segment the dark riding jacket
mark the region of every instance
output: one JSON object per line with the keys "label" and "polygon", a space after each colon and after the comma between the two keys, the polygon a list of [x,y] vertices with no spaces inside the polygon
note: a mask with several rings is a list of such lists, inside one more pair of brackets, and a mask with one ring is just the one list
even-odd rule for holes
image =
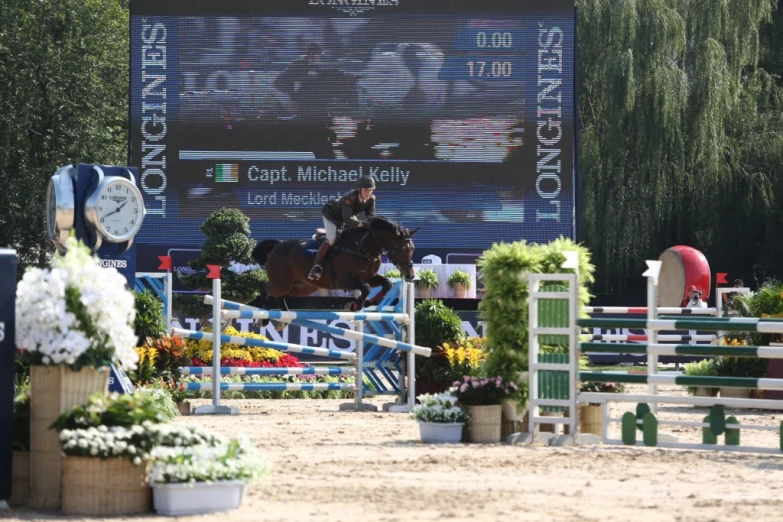
{"label": "dark riding jacket", "polygon": [[322,210],[322,214],[327,218],[339,226],[346,225],[350,227],[358,227],[361,221],[355,217],[363,211],[368,218],[375,217],[375,197],[373,195],[362,204],[359,199],[359,189],[355,189],[337,198],[333,199],[324,204]]}

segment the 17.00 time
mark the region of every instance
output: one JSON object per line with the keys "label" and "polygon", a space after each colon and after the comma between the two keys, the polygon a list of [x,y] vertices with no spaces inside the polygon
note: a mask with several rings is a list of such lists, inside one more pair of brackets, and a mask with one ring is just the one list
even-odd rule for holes
{"label": "17.00 time", "polygon": [[512,63],[507,61],[505,62],[496,61],[492,62],[480,61],[468,61],[467,64],[470,77],[512,77]]}

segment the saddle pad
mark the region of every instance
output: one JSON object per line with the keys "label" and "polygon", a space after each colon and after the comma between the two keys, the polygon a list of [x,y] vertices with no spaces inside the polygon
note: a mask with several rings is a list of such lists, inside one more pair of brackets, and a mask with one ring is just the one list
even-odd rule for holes
{"label": "saddle pad", "polygon": [[311,258],[315,257],[321,244],[323,243],[324,239],[318,239],[316,240],[311,240],[306,243],[302,248],[302,252],[305,257]]}

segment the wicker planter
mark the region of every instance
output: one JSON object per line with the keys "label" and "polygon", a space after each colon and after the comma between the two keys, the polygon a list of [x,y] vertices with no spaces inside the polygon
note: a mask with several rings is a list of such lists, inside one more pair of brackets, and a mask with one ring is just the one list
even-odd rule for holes
{"label": "wicker planter", "polygon": [[62,462],[62,512],[67,515],[113,516],[138,514],[150,512],[152,507],[152,492],[148,483],[150,464],[148,460],[135,467],[128,459],[118,457],[105,459],[77,456],[65,456]]}
{"label": "wicker planter", "polygon": [[26,451],[13,451],[12,456],[12,488],[11,495],[7,502],[11,505],[23,505],[27,503],[29,498],[30,482],[30,453]]}
{"label": "wicker planter", "polygon": [[176,403],[180,415],[184,416],[188,416],[192,414],[192,410],[191,405],[189,401],[184,401],[180,402]]}
{"label": "wicker planter", "polygon": [[470,422],[470,442],[489,443],[496,443],[501,441],[501,431],[502,405],[479,406],[469,406]]}
{"label": "wicker planter", "polygon": [[601,405],[593,405],[588,404],[584,405],[580,405],[580,432],[584,434],[587,433],[601,436],[603,424],[603,414]]}
{"label": "wicker planter", "polygon": [[31,374],[30,467],[30,490],[29,505],[36,508],[59,509],[61,504],[61,450],[57,431],[48,429],[59,415],[78,405],[85,403],[90,396],[96,392],[107,392],[110,371],[108,367],[99,371],[93,368],[85,368],[77,373],[65,366],[43,366],[33,365],[30,369]]}
{"label": "wicker planter", "polygon": [[698,397],[716,397],[718,394],[719,388],[698,387],[693,388],[693,396]]}

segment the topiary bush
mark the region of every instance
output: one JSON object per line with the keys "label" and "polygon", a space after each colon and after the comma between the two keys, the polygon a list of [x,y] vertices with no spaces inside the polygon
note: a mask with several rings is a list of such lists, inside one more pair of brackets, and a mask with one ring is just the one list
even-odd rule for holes
{"label": "topiary bush", "polygon": [[499,375],[517,383],[520,391],[516,398],[524,403],[527,388],[528,356],[528,304],[529,286],[527,274],[532,273],[573,273],[573,270],[562,269],[566,251],[578,251],[579,264],[579,308],[586,306],[591,296],[586,286],[594,281],[594,267],[590,262],[590,255],[588,250],[569,239],[561,238],[545,245],[531,244],[524,241],[496,244],[484,252],[478,261],[485,290],[485,294],[479,305],[480,318],[484,321],[489,354],[482,373],[492,376]]}
{"label": "topiary bush", "polygon": [[[250,237],[249,218],[238,209],[224,208],[211,214],[200,227],[206,238],[200,258],[187,263],[198,272],[190,275],[179,273],[179,278],[185,287],[193,289],[211,289],[212,283],[206,277],[207,265],[219,265],[221,269],[221,295],[223,299],[246,303],[252,300],[259,292],[260,284],[267,281],[266,271],[260,268],[251,270],[238,274],[230,269],[232,263],[243,264],[254,264],[251,253],[257,242]],[[177,309],[190,317],[205,318],[211,314],[211,306],[204,305],[202,296],[175,294],[174,299]]]}
{"label": "topiary bush", "polygon": [[432,348],[432,353],[431,357],[416,356],[416,378],[426,382],[439,382],[448,380],[448,362],[442,350],[444,343],[451,343],[460,339],[464,336],[461,319],[458,314],[448,307],[440,299],[424,299],[415,306],[415,340],[417,345]]}

